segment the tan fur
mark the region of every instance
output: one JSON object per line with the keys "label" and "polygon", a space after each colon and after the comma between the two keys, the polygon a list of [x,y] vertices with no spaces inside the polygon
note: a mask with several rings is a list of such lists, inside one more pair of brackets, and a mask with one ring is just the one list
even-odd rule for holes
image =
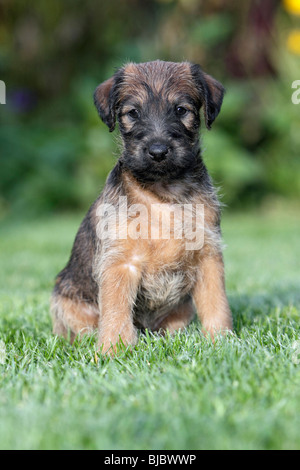
{"label": "tan fur", "polygon": [[212,254],[208,252],[203,255],[201,259],[197,282],[196,282],[193,293],[193,297],[200,321],[201,321],[204,333],[208,334],[213,338],[217,334],[232,330],[232,320],[231,313],[225,291],[224,270],[223,261],[221,255]]}
{"label": "tan fur", "polygon": [[69,298],[62,296],[52,296],[51,303],[51,310],[53,318],[54,327],[53,330],[54,334],[60,335],[66,338],[70,337],[71,343],[77,335],[88,334],[95,330],[97,328],[99,320],[99,311],[95,306],[83,301],[75,301]]}
{"label": "tan fur", "polygon": [[[230,329],[230,312],[226,297],[223,276],[223,265],[220,253],[220,236],[216,229],[217,212],[205,203],[205,245],[201,251],[186,251],[184,239],[142,239],[134,240],[128,236],[125,240],[109,241],[109,249],[107,258],[101,253],[98,260],[99,266],[98,277],[100,284],[101,298],[98,303],[102,305],[100,327],[100,343],[105,344],[104,349],[108,350],[111,343],[117,342],[119,334],[124,344],[134,344],[137,338],[135,330],[132,325],[133,320],[131,314],[135,303],[138,286],[150,294],[146,302],[146,306],[157,313],[146,316],[145,311],[136,314],[140,326],[154,330],[167,328],[173,331],[177,323],[181,328],[191,320],[193,311],[189,302],[183,307],[178,303],[183,296],[193,290],[195,304],[204,329],[212,333],[214,324],[216,331]],[[141,188],[131,175],[124,172],[123,179],[130,204],[144,204],[150,212],[151,206],[159,202],[160,198],[153,192]],[[212,306],[217,301],[217,312]],[[153,225],[149,217],[149,227]],[[198,201],[205,202],[205,198]]]}
{"label": "tan fur", "polygon": [[163,333],[167,331],[172,334],[179,330],[182,330],[189,325],[195,315],[195,309],[193,304],[191,300],[190,300],[182,304],[177,305],[166,317],[162,318],[160,322],[156,325],[157,326],[153,329]]}

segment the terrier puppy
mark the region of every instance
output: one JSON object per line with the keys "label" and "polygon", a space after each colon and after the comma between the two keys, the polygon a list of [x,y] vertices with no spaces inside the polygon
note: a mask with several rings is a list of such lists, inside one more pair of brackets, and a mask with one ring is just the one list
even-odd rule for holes
{"label": "terrier puppy", "polygon": [[[209,130],[221,108],[224,88],[218,81],[202,71],[199,66],[187,62],[179,63],[155,61],[141,64],[129,63],[120,69],[109,79],[98,86],[94,94],[94,102],[102,120],[113,132],[117,119],[123,143],[123,152],[108,178],[102,193],[90,208],[77,233],[69,262],[57,277],[51,304],[55,334],[74,339],[76,335],[98,329],[99,347],[103,353],[114,353],[119,341],[126,345],[133,345],[137,342],[139,329],[174,332],[187,326],[197,312],[204,332],[212,336],[232,330],[232,318],[225,291],[220,225],[220,208],[212,183],[202,159],[199,142],[200,112],[202,107],[206,126]],[[162,232],[161,220],[169,220],[167,237]],[[191,233],[196,237],[196,244],[187,246],[192,241]]]}

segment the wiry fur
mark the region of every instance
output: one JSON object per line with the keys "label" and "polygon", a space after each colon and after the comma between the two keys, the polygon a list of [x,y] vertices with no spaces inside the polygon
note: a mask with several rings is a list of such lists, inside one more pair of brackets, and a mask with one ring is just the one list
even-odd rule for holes
{"label": "wiry fur", "polygon": [[[143,64],[128,64],[96,89],[94,99],[99,115],[112,131],[118,119],[123,145],[123,151],[116,165],[109,175],[103,192],[91,207],[80,227],[74,243],[70,259],[67,265],[58,276],[52,298],[52,310],[54,325],[54,333],[73,336],[98,328],[99,346],[105,352],[113,352],[120,338],[125,344],[136,344],[138,329],[165,330],[174,331],[187,325],[191,320],[196,310],[205,330],[210,334],[230,330],[232,326],[231,315],[225,292],[220,229],[220,209],[216,194],[201,156],[198,133],[200,124],[199,110],[202,106],[206,125],[209,129],[221,108],[224,90],[221,84],[203,72],[200,67],[186,62],[178,64],[169,62],[157,61]],[[204,204],[204,243],[202,249],[186,250],[185,238],[154,239],[150,237],[133,239],[129,234],[127,224],[134,219],[136,204],[141,204],[148,209],[149,215],[154,204],[165,204],[166,210],[174,204]],[[125,220],[113,219],[112,224],[128,235],[120,239],[102,237],[108,221],[99,211],[103,203],[112,205],[117,211],[125,196],[128,212]],[[162,161],[153,161],[149,151],[154,143],[167,149]],[[154,219],[144,220],[140,213],[140,223],[149,231]]]}

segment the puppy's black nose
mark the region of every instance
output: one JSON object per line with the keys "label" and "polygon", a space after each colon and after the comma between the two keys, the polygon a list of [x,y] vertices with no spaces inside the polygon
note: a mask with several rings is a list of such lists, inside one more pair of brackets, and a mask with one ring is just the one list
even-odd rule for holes
{"label": "puppy's black nose", "polygon": [[156,161],[162,161],[167,155],[169,150],[167,146],[165,144],[157,143],[153,143],[149,148],[149,153],[152,159]]}

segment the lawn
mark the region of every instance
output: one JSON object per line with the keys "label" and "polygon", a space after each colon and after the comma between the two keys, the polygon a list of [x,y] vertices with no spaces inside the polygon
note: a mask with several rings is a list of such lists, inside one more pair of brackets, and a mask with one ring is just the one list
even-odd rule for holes
{"label": "lawn", "polygon": [[228,294],[234,317],[235,336],[218,339],[214,345],[200,334],[200,324],[196,320],[187,330],[172,337],[142,336],[135,350],[125,352],[113,361],[96,356],[96,337],[87,337],[71,346],[67,342],[52,335],[49,313],[49,298],[55,276],[67,260],[81,216],[57,216],[33,221],[2,223],[0,240],[0,449],[150,449],[154,450],[209,449],[300,449],[300,262],[299,213],[273,209],[255,214],[224,214],[222,228],[226,245],[225,258]]}

